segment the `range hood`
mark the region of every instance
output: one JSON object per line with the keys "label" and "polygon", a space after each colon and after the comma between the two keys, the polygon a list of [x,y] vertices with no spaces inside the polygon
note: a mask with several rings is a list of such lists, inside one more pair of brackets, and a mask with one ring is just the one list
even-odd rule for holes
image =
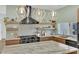
{"label": "range hood", "polygon": [[22,24],[39,24],[39,22],[32,18],[31,15],[31,9],[32,7],[27,5],[25,8],[26,12],[26,17],[19,23]]}

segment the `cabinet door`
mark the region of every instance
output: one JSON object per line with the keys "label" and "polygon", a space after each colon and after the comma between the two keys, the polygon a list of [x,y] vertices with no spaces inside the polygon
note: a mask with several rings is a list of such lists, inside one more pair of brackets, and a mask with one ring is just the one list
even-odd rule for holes
{"label": "cabinet door", "polygon": [[64,54],[77,54],[77,51],[70,51],[66,53]]}
{"label": "cabinet door", "polygon": [[55,37],[51,36],[53,37],[42,37],[41,36],[40,41],[51,41],[49,40],[55,41],[60,43],[64,43],[65,45],[65,39],[63,38]]}
{"label": "cabinet door", "polygon": [[20,40],[6,40],[5,43],[6,41],[6,45],[13,45],[21,43],[20,42]]}
{"label": "cabinet door", "polygon": [[64,38],[56,37],[52,37],[52,41],[53,40],[60,43],[64,43],[65,45],[65,39]]}

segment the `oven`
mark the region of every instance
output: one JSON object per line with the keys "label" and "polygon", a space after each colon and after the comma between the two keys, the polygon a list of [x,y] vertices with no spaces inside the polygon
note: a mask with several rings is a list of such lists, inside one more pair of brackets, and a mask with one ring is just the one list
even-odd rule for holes
{"label": "oven", "polygon": [[35,35],[30,35],[26,36],[20,36],[21,40],[20,42],[21,44],[28,43],[39,42],[40,40],[40,38]]}

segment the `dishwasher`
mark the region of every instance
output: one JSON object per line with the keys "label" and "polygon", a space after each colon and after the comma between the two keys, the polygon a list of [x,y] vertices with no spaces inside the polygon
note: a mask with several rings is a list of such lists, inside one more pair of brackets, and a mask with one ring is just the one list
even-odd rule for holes
{"label": "dishwasher", "polygon": [[65,41],[66,45],[67,45],[77,48],[78,48],[77,43],[77,41],[67,40],[66,39],[66,43]]}

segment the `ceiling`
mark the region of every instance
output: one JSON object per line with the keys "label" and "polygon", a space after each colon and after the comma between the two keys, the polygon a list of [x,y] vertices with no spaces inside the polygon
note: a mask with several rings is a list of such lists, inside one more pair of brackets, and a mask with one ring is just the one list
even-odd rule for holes
{"label": "ceiling", "polygon": [[66,7],[68,5],[32,5],[33,8],[38,8],[51,10],[56,10]]}

